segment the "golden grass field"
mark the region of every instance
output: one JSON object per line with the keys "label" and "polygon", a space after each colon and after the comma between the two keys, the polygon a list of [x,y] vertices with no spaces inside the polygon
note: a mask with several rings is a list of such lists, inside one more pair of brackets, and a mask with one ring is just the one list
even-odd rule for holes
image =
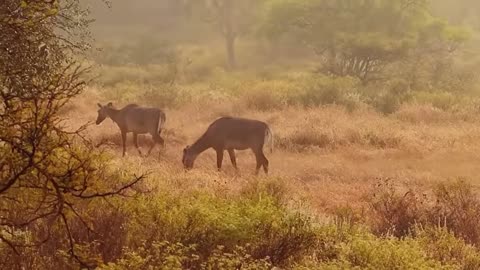
{"label": "golden grass field", "polygon": [[[167,145],[165,150],[156,149],[149,157],[141,157],[133,147],[131,134],[127,137],[128,157],[121,158],[121,141],[119,131],[114,122],[108,119],[99,126],[92,124],[86,131],[87,136],[97,142],[104,140],[109,142],[99,147],[112,153],[112,162],[119,168],[131,168],[139,173],[149,172],[149,186],[161,188],[163,184],[174,190],[205,190],[219,194],[234,195],[253,182],[255,161],[249,150],[237,153],[240,174],[235,173],[227,156],[224,157],[223,172],[216,172],[215,151],[207,151],[198,158],[193,171],[185,172],[182,167],[181,156],[183,147],[194,142],[218,116],[231,115],[258,119],[269,123],[275,135],[275,149],[273,153],[265,152],[270,162],[271,173],[267,178],[280,182],[286,190],[290,200],[312,208],[320,213],[325,213],[340,206],[362,207],[365,195],[381,180],[388,179],[400,187],[414,188],[418,191],[428,191],[432,183],[461,178],[476,184],[477,176],[480,172],[480,118],[473,115],[467,117],[437,110],[427,106],[409,105],[393,115],[386,116],[368,109],[349,112],[340,107],[330,106],[307,109],[287,107],[282,110],[264,112],[249,110],[235,101],[183,105],[176,109],[166,110],[167,118],[166,129],[162,135],[166,140]],[[97,102],[106,103],[92,87],[77,100],[67,114],[73,127],[96,119]],[[148,148],[149,135],[140,136],[140,143],[145,153]],[[114,104],[120,109],[125,104]]]}

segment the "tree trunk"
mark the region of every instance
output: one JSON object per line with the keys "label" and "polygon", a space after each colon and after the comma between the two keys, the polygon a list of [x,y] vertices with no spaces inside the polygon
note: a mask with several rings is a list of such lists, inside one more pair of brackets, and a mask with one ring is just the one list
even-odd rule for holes
{"label": "tree trunk", "polygon": [[236,34],[232,24],[233,16],[233,0],[225,0],[223,8],[224,32],[223,32],[225,39],[226,50],[228,62],[228,67],[231,71],[236,68],[235,45]]}
{"label": "tree trunk", "polygon": [[231,70],[235,69],[236,67],[235,46],[235,36],[233,35],[227,35],[225,38],[226,45],[226,49],[228,61],[228,68]]}

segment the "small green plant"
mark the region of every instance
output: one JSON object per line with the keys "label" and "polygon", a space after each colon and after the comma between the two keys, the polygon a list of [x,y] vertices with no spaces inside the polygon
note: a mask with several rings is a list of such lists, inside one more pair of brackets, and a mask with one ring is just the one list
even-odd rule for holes
{"label": "small green plant", "polygon": [[163,242],[154,242],[147,246],[145,243],[135,249],[126,249],[124,252],[124,256],[114,263],[109,263],[101,266],[97,269],[106,270],[138,270],[145,269],[174,270],[180,270],[194,266],[198,263],[199,257],[195,254],[195,250],[194,246],[185,246],[179,243],[173,244],[165,241]]}
{"label": "small green plant", "polygon": [[269,261],[268,257],[263,259],[255,259],[249,254],[247,252],[246,248],[237,246],[232,252],[225,252],[223,246],[219,246],[213,252],[206,262],[202,263],[201,269],[212,270],[226,270],[230,269],[249,270],[269,270],[272,268],[272,264]]}

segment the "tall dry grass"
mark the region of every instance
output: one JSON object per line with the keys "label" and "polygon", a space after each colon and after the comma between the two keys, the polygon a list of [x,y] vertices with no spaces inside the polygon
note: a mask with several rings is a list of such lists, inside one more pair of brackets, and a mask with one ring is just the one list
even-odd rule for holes
{"label": "tall dry grass", "polygon": [[[480,126],[474,115],[465,121],[457,114],[422,105],[405,105],[397,112],[387,116],[368,107],[361,108],[351,111],[340,105],[328,105],[312,108],[306,108],[285,104],[278,109],[262,110],[253,109],[239,99],[201,100],[166,109],[167,123],[164,133],[167,144],[165,151],[159,149],[148,158],[140,157],[133,148],[132,139],[128,137],[129,156],[123,159],[119,157],[120,137],[118,129],[110,119],[98,126],[92,125],[86,131],[87,136],[98,142],[108,142],[101,147],[110,151],[118,167],[127,166],[152,173],[175,183],[180,189],[190,187],[210,189],[214,192],[228,190],[235,192],[248,183],[255,165],[254,156],[248,151],[238,152],[238,160],[241,171],[238,176],[231,167],[228,160],[224,160],[224,171],[220,173],[214,171],[215,156],[212,150],[200,155],[194,172],[184,174],[180,160],[183,147],[198,138],[212,121],[221,116],[229,115],[253,118],[265,121],[270,124],[274,132],[276,144],[274,153],[268,156],[272,165],[270,177],[282,179],[292,195],[292,200],[307,200],[320,212],[326,209],[331,209],[346,202],[362,205],[362,197],[378,177],[392,177],[404,184],[422,186],[456,177],[475,179],[478,171],[480,140]],[[66,114],[72,126],[96,120],[96,103],[109,101],[98,88],[90,88],[85,95],[73,103]],[[140,144],[144,149],[148,146],[150,137],[140,135]],[[114,104],[119,107],[136,100],[127,99]]]}

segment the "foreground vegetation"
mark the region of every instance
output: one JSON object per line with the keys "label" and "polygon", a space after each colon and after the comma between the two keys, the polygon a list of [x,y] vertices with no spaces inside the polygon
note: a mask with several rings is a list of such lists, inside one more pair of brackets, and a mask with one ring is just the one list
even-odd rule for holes
{"label": "foreground vegetation", "polygon": [[[480,212],[480,201],[470,185],[462,181],[436,185],[434,194],[426,197],[411,190],[407,193],[399,186],[386,180],[379,180],[378,186],[367,191],[364,210],[346,207],[341,207],[331,210],[329,217],[313,216],[314,211],[307,204],[293,201],[290,190],[283,181],[275,178],[250,178],[235,191],[229,190],[219,183],[205,178],[212,177],[205,173],[195,173],[190,176],[169,171],[162,177],[151,179],[150,184],[141,188],[146,193],[132,197],[104,200],[77,205],[78,216],[73,218],[70,234],[77,240],[76,253],[83,263],[103,269],[270,269],[274,266],[290,269],[476,269],[480,266],[478,219]],[[6,247],[2,248],[2,256],[9,259],[2,262],[2,268],[15,269],[20,266],[28,269],[67,268],[77,268],[79,262],[56,248],[62,246],[61,231],[54,229],[48,243],[40,249],[33,247],[22,247],[19,256]],[[197,188],[192,185],[211,182],[210,186]]]}

